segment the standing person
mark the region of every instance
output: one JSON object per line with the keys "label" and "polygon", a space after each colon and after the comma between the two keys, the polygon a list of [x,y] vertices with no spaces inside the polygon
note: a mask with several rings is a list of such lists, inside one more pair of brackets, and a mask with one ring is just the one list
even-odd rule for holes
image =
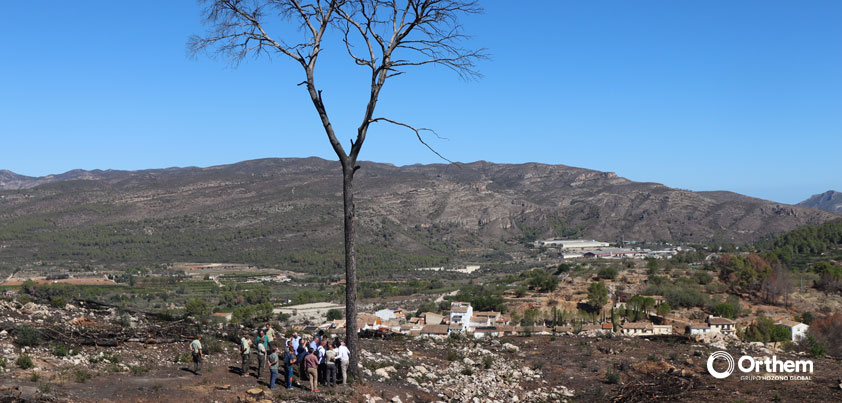
{"label": "standing person", "polygon": [[242,358],[241,377],[247,375],[249,361],[251,352],[250,348],[252,341],[248,337],[247,333],[243,331],[240,343],[240,350]]}
{"label": "standing person", "polygon": [[261,342],[256,342],[257,358],[258,363],[257,372],[257,378],[259,379],[261,376],[262,370],[265,364],[267,350],[265,344]]}
{"label": "standing person", "polygon": [[317,375],[318,359],[315,354],[315,350],[310,349],[308,354],[305,358],[305,367],[307,371],[309,382],[311,392],[320,392],[317,388],[317,383],[318,373]]}
{"label": "standing person", "polygon": [[270,323],[266,323],[265,326],[265,334],[267,341],[267,345],[270,350],[274,347],[273,341],[274,343],[275,336],[276,334],[275,330],[271,327]]}
{"label": "standing person", "polygon": [[318,364],[318,379],[320,384],[325,384],[326,372],[325,354],[326,350],[325,348],[326,344],[326,340],[322,338],[317,350]]}
{"label": "standing person", "polygon": [[347,370],[349,365],[350,353],[349,349],[346,347],[344,342],[341,342],[340,346],[337,349],[337,357],[339,360],[340,367],[340,371],[342,378],[342,384],[346,386],[348,385]]}
{"label": "standing person", "polygon": [[297,352],[301,341],[301,337],[299,336],[297,332],[293,332],[292,337],[292,344],[293,350]]}
{"label": "standing person", "polygon": [[268,343],[268,339],[266,338],[264,329],[258,329],[258,334],[255,341],[256,344],[263,344],[267,353],[271,353],[272,350],[269,347]]}
{"label": "standing person", "polygon": [[292,389],[292,382],[293,366],[297,361],[296,355],[295,355],[294,351],[291,346],[290,346],[286,352],[284,358],[285,370],[287,389],[290,390]]}
{"label": "standing person", "polygon": [[296,350],[297,355],[296,359],[299,364],[299,376],[300,382],[304,382],[307,378],[305,363],[305,358],[307,354],[306,340],[302,340],[299,345],[298,350]]}
{"label": "standing person", "polygon": [[275,389],[275,383],[278,377],[278,368],[279,364],[278,349],[273,347],[272,353],[268,356],[268,361],[270,372],[270,376],[269,389]]}
{"label": "standing person", "polygon": [[202,335],[199,335],[191,342],[189,347],[191,352],[194,365],[194,374],[198,376],[201,370],[203,356],[203,351],[201,342],[202,338]]}
{"label": "standing person", "polygon": [[334,361],[336,357],[336,352],[329,343],[326,347],[325,357],[326,375],[325,385],[335,387],[337,382],[336,381],[336,376],[337,372],[336,365]]}

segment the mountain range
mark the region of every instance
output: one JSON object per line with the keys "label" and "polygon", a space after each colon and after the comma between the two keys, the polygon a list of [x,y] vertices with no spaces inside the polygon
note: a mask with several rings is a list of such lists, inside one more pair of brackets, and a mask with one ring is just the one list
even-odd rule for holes
{"label": "mountain range", "polygon": [[[338,162],[314,158],[256,160],[205,168],[188,167],[135,171],[75,171],[35,179],[0,170],[0,263],[29,261],[106,263],[111,262],[222,261],[295,264],[325,270],[341,267],[342,233],[341,180]],[[440,264],[470,250],[492,256],[500,247],[533,239],[555,237],[702,243],[715,242],[740,243],[841,217],[833,212],[772,202],[728,192],[692,192],[655,183],[634,182],[611,173],[559,165],[527,164],[498,164],[482,161],[464,164],[441,164],[402,166],[363,161],[355,179],[361,255],[375,256],[383,264],[411,265]]]}

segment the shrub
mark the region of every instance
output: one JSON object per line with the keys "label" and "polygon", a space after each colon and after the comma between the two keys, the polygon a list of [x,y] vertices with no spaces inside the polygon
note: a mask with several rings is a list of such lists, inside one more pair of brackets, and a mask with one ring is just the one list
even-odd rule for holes
{"label": "shrub", "polygon": [[49,304],[51,307],[58,308],[63,308],[66,306],[66,302],[64,298],[62,297],[54,297],[50,299]]}
{"label": "shrub", "polygon": [[464,375],[470,376],[473,375],[473,369],[469,367],[466,367],[460,372]]}
{"label": "shrub", "polygon": [[814,338],[817,343],[822,345],[826,349],[826,353],[836,358],[842,357],[842,313],[835,313],[835,314],[816,319],[812,321],[808,332]]}
{"label": "shrub", "polygon": [[93,375],[91,372],[84,369],[78,369],[74,370],[73,375],[74,380],[78,383],[85,383],[85,382],[93,377]]}
{"label": "shrub", "polygon": [[131,373],[134,375],[139,375],[147,373],[151,369],[147,368],[149,367],[143,366],[134,365],[130,367]]}
{"label": "shrub", "polygon": [[21,346],[30,347],[34,347],[40,345],[41,341],[41,335],[38,329],[32,327],[27,325],[21,325],[16,329],[15,336],[15,343]]}
{"label": "shrub", "polygon": [[489,369],[492,367],[494,360],[492,356],[488,355],[485,355],[483,359],[483,368],[485,369]]}
{"label": "shrub", "polygon": [[616,384],[619,382],[620,374],[619,372],[611,369],[610,369],[606,371],[606,382],[609,384]]}
{"label": "shrub", "polygon": [[598,271],[598,277],[601,279],[614,279],[616,278],[618,274],[618,270],[616,268],[612,267],[609,266],[602,269]]}
{"label": "shrub", "polygon": [[58,357],[65,357],[71,354],[70,353],[70,352],[66,345],[58,343],[56,343],[53,347],[52,354]]}
{"label": "shrub", "polygon": [[330,321],[343,319],[344,315],[341,309],[329,309],[326,315],[327,320]]}
{"label": "shrub", "polygon": [[458,352],[454,350],[450,349],[448,349],[447,352],[447,360],[450,361],[456,361],[460,359],[460,356]]}
{"label": "shrub", "polygon": [[7,364],[7,362],[6,358],[2,357],[0,357],[0,368],[5,368]]}
{"label": "shrub", "polygon": [[23,354],[16,360],[16,365],[22,369],[29,369],[34,367],[31,357],[25,354]]}
{"label": "shrub", "polygon": [[647,360],[652,362],[656,362],[660,360],[658,356],[654,354],[649,354],[647,358]]}

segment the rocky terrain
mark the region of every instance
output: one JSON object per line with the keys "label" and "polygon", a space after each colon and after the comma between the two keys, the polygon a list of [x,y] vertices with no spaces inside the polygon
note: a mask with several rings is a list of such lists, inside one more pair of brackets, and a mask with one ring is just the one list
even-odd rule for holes
{"label": "rocky terrain", "polygon": [[[337,163],[316,158],[301,159],[266,159],[206,168],[177,168],[141,171],[74,171],[46,178],[26,178],[3,171],[0,186],[0,228],[0,261],[13,262],[36,260],[59,262],[71,260],[92,262],[233,261],[252,263],[305,261],[302,250],[333,258],[341,256],[341,189]],[[634,182],[610,173],[558,165],[528,164],[511,165],[479,162],[455,165],[436,164],[398,167],[387,164],[363,163],[356,180],[360,238],[372,254],[404,254],[432,265],[466,251],[500,246],[507,242],[546,237],[584,237],[613,241],[623,237],[628,240],[707,242],[744,242],[809,224],[822,223],[839,215],[802,206],[785,205],[726,192],[693,192],[651,183]],[[321,261],[306,263],[328,268],[334,263]]]}
{"label": "rocky terrain", "polygon": [[[362,380],[351,387],[322,388],[316,395],[297,385],[291,390],[268,391],[266,380],[240,376],[237,347],[224,336],[234,330],[221,327],[204,329],[209,353],[201,376],[191,373],[185,340],[128,340],[111,346],[74,344],[72,339],[55,339],[46,329],[53,322],[73,323],[75,318],[88,317],[91,322],[75,324],[78,329],[114,325],[125,319],[116,312],[70,305],[63,308],[4,300],[0,307],[0,357],[0,401],[115,402],[119,401],[174,402],[276,402],[299,401],[328,402],[469,402],[473,403],[595,401],[631,402],[672,401],[702,402],[707,401],[835,401],[842,398],[836,379],[842,371],[840,362],[827,358],[815,359],[815,370],[810,380],[784,381],[750,381],[734,376],[719,381],[706,372],[706,359],[714,351],[725,350],[736,356],[747,354],[758,356],[776,354],[779,359],[804,359],[798,355],[775,351],[773,346],[719,337],[696,341],[677,336],[657,338],[596,337],[568,334],[481,340],[415,338],[399,336],[386,339],[362,339]],[[37,346],[20,346],[19,326],[23,324],[45,331],[42,343]],[[165,326],[139,314],[131,316],[127,327],[145,332]],[[25,368],[18,364],[20,356],[30,357],[32,366]],[[70,352],[59,355],[55,343],[64,342]]]}
{"label": "rocky terrain", "polygon": [[821,194],[817,194],[812,196],[806,200],[797,204],[800,206],[809,207],[837,213],[842,213],[842,193],[831,190]]}

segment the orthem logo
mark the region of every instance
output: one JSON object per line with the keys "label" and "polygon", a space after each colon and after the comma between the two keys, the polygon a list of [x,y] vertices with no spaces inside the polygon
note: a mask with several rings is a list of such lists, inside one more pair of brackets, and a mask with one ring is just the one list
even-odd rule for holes
{"label": "orthem logo", "polygon": [[[746,374],[756,373],[758,375],[741,375],[739,380],[758,380],[787,381],[810,380],[811,378],[809,374],[813,374],[813,361],[809,360],[778,360],[777,356],[767,357],[752,357],[748,355],[743,355],[735,362],[734,358],[728,352],[722,351],[716,351],[708,358],[707,365],[708,372],[714,377],[718,379],[723,379],[728,377],[737,369]],[[727,363],[727,369],[720,371],[713,366],[717,359],[724,359]],[[779,373],[785,373],[780,375],[775,375]],[[795,373],[795,375],[785,375]]]}
{"label": "orthem logo", "polygon": [[[723,379],[728,377],[734,372],[735,368],[735,362],[733,357],[728,353],[724,351],[718,351],[713,353],[712,353],[707,362],[707,368],[709,373],[713,376],[718,379]],[[714,367],[714,361],[719,358],[723,358],[727,361],[728,365],[727,369],[721,372],[716,370]]]}

